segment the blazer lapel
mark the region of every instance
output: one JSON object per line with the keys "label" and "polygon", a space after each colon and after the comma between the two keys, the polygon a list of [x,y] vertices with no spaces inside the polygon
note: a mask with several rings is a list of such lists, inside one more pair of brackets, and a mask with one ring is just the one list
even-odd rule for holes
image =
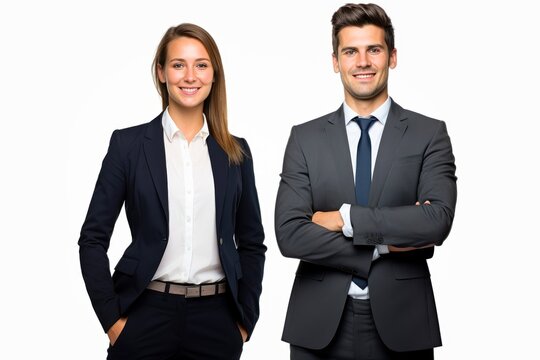
{"label": "blazer lapel", "polygon": [[227,155],[225,152],[210,134],[207,138],[207,144],[210,158],[214,181],[216,214],[216,223],[219,235],[219,229],[220,229],[227,184],[228,182],[229,160]]}
{"label": "blazer lapel", "polygon": [[340,183],[339,183],[337,188],[342,191],[340,194],[345,202],[351,204],[356,204],[354,177],[347,134],[345,126],[343,104],[337,111],[329,115],[328,121],[325,127],[325,131],[330,147],[334,161],[335,170]]}
{"label": "blazer lapel", "polygon": [[144,151],[148,167],[150,170],[151,176],[164,212],[168,224],[168,201],[167,180],[166,159],[164,146],[162,120],[162,113],[149,124],[149,125],[146,131],[144,145]]}
{"label": "blazer lapel", "polygon": [[407,118],[403,115],[402,108],[392,100],[390,111],[387,119],[379,147],[372,180],[369,201],[369,206],[376,207],[383,189],[388,174],[392,164],[402,137],[408,127]]}

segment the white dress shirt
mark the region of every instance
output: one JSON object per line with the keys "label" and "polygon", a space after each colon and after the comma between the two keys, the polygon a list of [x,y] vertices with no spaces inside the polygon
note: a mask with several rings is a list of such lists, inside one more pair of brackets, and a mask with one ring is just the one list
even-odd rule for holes
{"label": "white dress shirt", "polygon": [[[390,108],[391,102],[389,96],[386,101],[378,108],[369,115],[374,116],[378,119],[368,130],[371,142],[371,175],[373,175],[378,151],[384,128]],[[362,117],[357,114],[344,102],[343,107],[344,111],[344,115],[353,171],[353,176],[355,179],[356,167],[357,149],[361,134],[361,130],[357,123],[352,120],[356,117]],[[348,237],[353,237],[353,230],[350,215],[351,204],[343,204],[339,210],[343,219],[344,223],[342,230],[344,235]],[[363,290],[352,281],[348,295],[356,299],[369,299],[369,285]],[[382,254],[389,252],[387,245],[379,245],[374,248],[373,260],[376,260]]]}
{"label": "white dress shirt", "polygon": [[206,119],[203,114],[203,126],[189,143],[169,115],[168,108],[163,112],[162,121],[166,161],[169,213],[169,238],[166,249],[153,279],[178,283],[200,284],[220,281],[225,278],[219,256],[217,240],[215,198],[214,180],[206,140],[209,135]]}

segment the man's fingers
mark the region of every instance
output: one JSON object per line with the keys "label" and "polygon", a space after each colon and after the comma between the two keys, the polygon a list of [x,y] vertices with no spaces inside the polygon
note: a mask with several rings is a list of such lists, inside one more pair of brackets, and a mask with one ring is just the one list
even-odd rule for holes
{"label": "man's fingers", "polygon": [[428,248],[433,247],[436,245],[434,244],[429,244],[427,245],[422,246],[418,247],[399,247],[391,245],[388,245],[388,248],[390,252],[403,252],[412,251],[420,249]]}

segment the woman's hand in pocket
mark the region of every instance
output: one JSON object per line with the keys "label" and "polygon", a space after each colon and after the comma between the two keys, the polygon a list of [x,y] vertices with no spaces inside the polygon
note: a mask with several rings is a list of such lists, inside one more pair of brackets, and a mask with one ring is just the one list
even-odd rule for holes
{"label": "woman's hand in pocket", "polygon": [[113,347],[124,328],[128,317],[124,317],[117,320],[116,322],[107,332],[111,346]]}

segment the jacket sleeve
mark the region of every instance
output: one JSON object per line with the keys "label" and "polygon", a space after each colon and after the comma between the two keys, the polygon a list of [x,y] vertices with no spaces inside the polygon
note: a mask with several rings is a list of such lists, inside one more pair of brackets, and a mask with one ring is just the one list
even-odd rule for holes
{"label": "jacket sleeve", "polygon": [[259,316],[259,298],[262,291],[262,282],[264,267],[266,247],[263,243],[264,237],[261,215],[254,175],[252,156],[247,142],[243,139],[239,139],[245,153],[243,161],[241,165],[242,187],[242,194],[237,208],[235,230],[235,236],[238,246],[238,252],[243,275],[239,281],[238,294],[239,301],[243,307],[244,313],[243,323],[250,337]]}
{"label": "jacket sleeve", "polygon": [[454,158],[451,143],[444,122],[441,123],[427,147],[424,156],[417,191],[419,203],[429,200],[431,205],[416,206],[412,204],[407,206],[372,208],[353,205],[351,209],[351,220],[354,234],[353,241],[354,245],[372,245],[383,244],[404,247],[410,246],[419,247],[431,244],[441,245],[450,232],[453,221],[457,197],[457,193]]}
{"label": "jacket sleeve", "polygon": [[111,137],[108,151],[103,161],[86,217],[82,227],[78,243],[79,247],[80,261],[83,278],[93,307],[105,332],[120,318],[120,311],[118,299],[115,293],[111,276],[107,252],[114,227],[125,198],[125,173],[121,159],[118,134],[115,130]]}
{"label": "jacket sleeve", "polygon": [[277,241],[281,252],[284,256],[298,259],[350,273],[366,276],[365,264],[370,262],[373,252],[373,246],[353,246],[351,241],[340,232],[331,232],[311,221],[314,212],[313,205],[311,181],[306,159],[298,137],[297,128],[293,126],[285,152],[280,182],[277,197],[275,211],[275,228]]}

